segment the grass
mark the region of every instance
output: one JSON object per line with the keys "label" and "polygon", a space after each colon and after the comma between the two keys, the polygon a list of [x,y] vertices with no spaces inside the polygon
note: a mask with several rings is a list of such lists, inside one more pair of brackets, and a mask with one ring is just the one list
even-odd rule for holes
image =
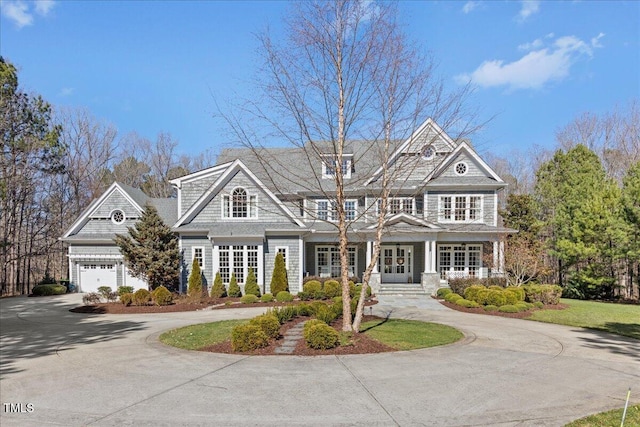
{"label": "grass", "polygon": [[[620,426],[623,412],[623,408],[621,408],[589,416],[572,422],[566,425],[565,427],[601,427]],[[626,415],[624,425],[629,427],[636,426],[640,426],[640,405],[633,406],[629,406]]]}
{"label": "grass", "polygon": [[545,322],[600,330],[637,339],[640,339],[640,306],[610,303],[566,299],[562,299],[561,303],[568,305],[569,307],[563,310],[542,310],[533,312],[527,319]]}
{"label": "grass", "polygon": [[[368,335],[382,343],[398,350],[409,350],[453,343],[461,339],[464,335],[454,328],[443,325],[409,320],[391,319],[382,319],[378,321],[372,321],[363,323],[361,330]],[[160,341],[166,344],[183,349],[196,350],[231,339],[231,331],[234,326],[247,322],[247,320],[228,320],[224,321],[193,325],[168,331],[160,335]],[[341,345],[351,345],[351,335],[340,333]]]}
{"label": "grass", "polygon": [[168,331],[162,334],[159,339],[165,344],[183,349],[192,350],[197,350],[209,345],[220,343],[230,339],[231,335],[231,331],[234,326],[247,322],[247,320],[227,320],[216,322],[192,325]]}
{"label": "grass", "polygon": [[382,343],[398,350],[409,350],[443,345],[455,342],[463,338],[463,334],[455,328],[448,326],[439,324],[409,320],[393,319],[371,321],[363,323],[361,330],[370,337]]}

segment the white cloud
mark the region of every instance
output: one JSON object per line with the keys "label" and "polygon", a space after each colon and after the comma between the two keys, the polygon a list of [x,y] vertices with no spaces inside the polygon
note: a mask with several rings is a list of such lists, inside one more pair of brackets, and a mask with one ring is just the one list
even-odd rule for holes
{"label": "white cloud", "polygon": [[25,2],[21,1],[9,1],[7,0],[0,3],[1,11],[4,16],[13,21],[18,28],[19,28],[33,24],[33,17],[28,11],[29,7]]}
{"label": "white cloud", "polygon": [[518,21],[523,22],[528,19],[532,15],[538,13],[540,4],[540,1],[536,0],[523,0],[522,2],[520,11],[518,15]]}
{"label": "white cloud", "polygon": [[55,4],[54,0],[36,0],[35,3],[35,8],[36,12],[42,16],[46,16],[49,12],[54,6]]}
{"label": "white cloud", "polygon": [[464,5],[462,9],[462,12],[466,14],[470,13],[480,5],[480,2],[478,1],[467,1]]}
{"label": "white cloud", "polygon": [[26,26],[32,25],[34,21],[34,16],[30,6],[33,6],[34,12],[41,16],[46,16],[56,4],[53,0],[37,0],[32,2],[28,2],[21,0],[0,0],[0,7],[3,16],[14,22],[15,25],[19,28]]}
{"label": "white cloud", "polygon": [[601,34],[591,39],[591,43],[587,43],[574,36],[559,37],[548,47],[543,47],[544,43],[543,39],[537,39],[530,43],[520,45],[519,49],[532,50],[518,60],[508,63],[502,60],[491,60],[483,62],[476,70],[469,74],[463,74],[456,77],[457,82],[464,83],[470,81],[482,87],[493,87],[506,86],[509,90],[526,89],[540,89],[550,82],[559,81],[568,76],[572,65],[582,58],[593,56],[593,49],[601,47],[599,40],[605,35]]}

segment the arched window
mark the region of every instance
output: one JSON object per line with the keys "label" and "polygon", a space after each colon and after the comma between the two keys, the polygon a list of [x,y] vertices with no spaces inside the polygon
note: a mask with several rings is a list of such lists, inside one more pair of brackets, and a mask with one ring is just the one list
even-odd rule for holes
{"label": "arched window", "polygon": [[237,218],[243,218],[248,216],[247,197],[246,191],[242,188],[236,188],[232,194],[232,217]]}
{"label": "arched window", "polygon": [[248,195],[246,189],[239,187],[234,189],[230,195],[223,195],[223,206],[222,210],[224,218],[257,218],[257,195]]}

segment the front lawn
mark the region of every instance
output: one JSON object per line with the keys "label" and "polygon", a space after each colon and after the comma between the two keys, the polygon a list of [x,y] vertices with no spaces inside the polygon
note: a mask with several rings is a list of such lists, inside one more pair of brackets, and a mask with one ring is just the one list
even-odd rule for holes
{"label": "front lawn", "polygon": [[[602,427],[617,426],[621,425],[622,416],[624,408],[621,408],[589,416],[572,422],[566,425],[565,427]],[[624,424],[626,426],[640,426],[640,405],[628,406]]]}
{"label": "front lawn", "polygon": [[231,331],[236,325],[247,323],[246,319],[240,320],[230,320],[192,325],[168,331],[164,333],[159,337],[160,341],[166,344],[183,349],[192,350],[197,350],[213,344],[217,344],[231,338]]}
{"label": "front lawn", "polygon": [[640,306],[568,299],[562,299],[561,302],[569,307],[563,310],[541,310],[533,312],[527,319],[538,321],[600,330],[637,339],[640,339]]}

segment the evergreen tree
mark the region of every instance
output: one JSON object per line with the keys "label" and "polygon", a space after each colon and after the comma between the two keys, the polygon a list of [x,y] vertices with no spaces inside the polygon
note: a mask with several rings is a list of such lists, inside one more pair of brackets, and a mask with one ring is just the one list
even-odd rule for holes
{"label": "evergreen tree", "polygon": [[199,298],[202,296],[202,275],[199,263],[197,259],[193,259],[192,268],[191,273],[188,280],[188,288],[187,293],[190,297]]}
{"label": "evergreen tree", "polygon": [[281,253],[278,253],[275,258],[274,269],[272,275],[270,286],[270,291],[275,297],[279,291],[289,291],[288,284],[287,273],[283,257]]}
{"label": "evergreen tree", "polygon": [[214,298],[222,298],[227,296],[227,294],[226,289],[224,285],[219,271],[218,270],[215,277],[213,286],[211,290],[211,297]]}
{"label": "evergreen tree", "polygon": [[261,294],[253,268],[249,267],[249,271],[246,279],[244,291],[245,295],[251,294],[255,295],[260,298]]}
{"label": "evergreen tree", "polygon": [[230,297],[241,297],[242,295],[241,290],[237,282],[237,280],[234,273],[232,273],[229,286],[228,295]]}
{"label": "evergreen tree", "polygon": [[640,162],[636,162],[629,169],[623,180],[622,197],[622,216],[624,223],[626,240],[625,238],[622,254],[627,260],[627,267],[629,280],[627,286],[627,298],[637,298],[633,291],[640,281]]}
{"label": "evergreen tree", "polygon": [[179,260],[178,241],[170,227],[165,224],[159,216],[155,207],[148,205],[144,209],[141,219],[132,227],[128,227],[128,235],[116,235],[114,241],[119,246],[130,271],[133,276],[147,281],[149,287],[151,291],[161,285],[172,291],[176,291],[179,281]]}

